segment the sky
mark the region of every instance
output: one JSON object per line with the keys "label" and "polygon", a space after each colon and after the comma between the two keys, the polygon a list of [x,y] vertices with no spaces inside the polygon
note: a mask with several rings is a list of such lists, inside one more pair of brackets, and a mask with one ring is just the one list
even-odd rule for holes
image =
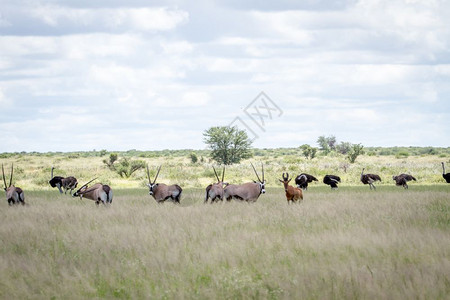
{"label": "sky", "polygon": [[206,149],[203,134],[209,127],[235,125],[247,132],[255,148],[297,147],[303,144],[317,146],[317,137],[333,135],[340,141],[360,143],[366,146],[450,146],[450,1],[440,0],[344,0],[218,1],[70,0],[0,0],[0,152],[116,150]]}

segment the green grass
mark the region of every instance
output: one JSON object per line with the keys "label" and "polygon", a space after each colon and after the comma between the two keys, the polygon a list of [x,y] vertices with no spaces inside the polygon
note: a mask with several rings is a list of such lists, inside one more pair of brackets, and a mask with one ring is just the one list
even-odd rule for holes
{"label": "green grass", "polygon": [[59,194],[56,190],[26,190],[28,206],[8,207],[5,200],[0,202],[0,298],[5,299],[142,298],[155,299],[348,299],[447,299],[450,292],[449,272],[450,268],[450,184],[429,185],[411,184],[409,190],[389,185],[380,185],[375,193],[366,186],[342,186],[337,192],[317,183],[305,192],[305,199],[301,204],[288,205],[281,186],[271,188],[253,204],[233,202],[203,205],[203,188],[184,189],[181,206],[168,203],[157,205],[145,187],[130,189],[116,189],[113,204],[109,207],[96,207],[93,201],[73,198]]}

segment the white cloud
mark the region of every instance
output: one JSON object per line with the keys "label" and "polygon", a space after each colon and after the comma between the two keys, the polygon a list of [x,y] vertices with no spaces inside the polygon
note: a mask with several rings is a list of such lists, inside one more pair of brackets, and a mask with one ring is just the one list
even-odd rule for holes
{"label": "white cloud", "polygon": [[55,27],[65,23],[69,22],[77,26],[94,26],[115,29],[130,29],[146,31],[162,31],[171,30],[183,23],[187,22],[189,15],[186,11],[164,7],[148,8],[149,7],[137,8],[121,8],[111,9],[107,8],[91,9],[83,9],[44,4],[31,8],[29,13],[34,17],[42,21],[51,26]]}
{"label": "white cloud", "polygon": [[[269,124],[266,133],[256,132],[260,137],[255,145],[261,147],[296,146],[305,143],[314,144],[318,135],[334,134],[340,139],[377,145],[418,144],[441,145],[450,138],[447,124],[450,68],[447,63],[450,44],[450,22],[447,17],[450,5],[440,1],[383,0],[350,2],[335,9],[309,4],[305,10],[288,10],[279,3],[247,9],[238,5],[238,11],[230,4],[220,6],[211,4],[214,13],[202,14],[204,3],[166,7],[147,7],[147,2],[133,2],[133,8],[122,3],[120,7],[85,4],[66,1],[64,6],[45,1],[24,3],[6,0],[8,14],[0,16],[0,23],[8,22],[10,26],[0,27],[0,102],[2,106],[0,121],[6,136],[19,137],[16,144],[0,145],[0,151],[41,150],[110,149],[203,148],[201,132],[209,126],[229,124],[236,116],[244,116],[243,108],[261,91],[265,91],[285,112],[282,117]],[[410,120],[420,120],[420,134],[434,131],[421,141],[407,134],[397,134],[391,129],[412,126]],[[64,135],[67,121],[77,127],[73,138],[86,140],[83,145],[78,145]],[[112,140],[98,146],[98,132]],[[21,108],[20,120],[11,120],[16,108]],[[62,134],[39,132],[36,128],[48,128]],[[157,145],[143,136],[162,141]],[[359,126],[368,122],[372,124],[369,128]],[[53,124],[64,123],[60,128]]]}

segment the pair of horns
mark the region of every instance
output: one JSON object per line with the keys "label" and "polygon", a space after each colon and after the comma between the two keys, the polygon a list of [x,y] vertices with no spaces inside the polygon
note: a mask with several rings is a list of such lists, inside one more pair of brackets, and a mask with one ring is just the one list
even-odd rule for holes
{"label": "pair of horns", "polygon": [[89,181],[83,185],[82,185],[80,189],[77,190],[79,191],[85,187],[87,187],[89,183],[93,182],[95,180],[99,178],[97,177]]}
{"label": "pair of horns", "polygon": [[158,170],[153,182],[152,182],[149,172],[148,164],[147,166],[147,174],[149,182],[150,185],[155,184],[156,181],[158,177],[161,167],[160,165],[158,169]]}
{"label": "pair of horns", "polygon": [[216,177],[218,181],[218,182],[222,182],[224,181],[225,167],[224,165],[222,175],[222,180],[220,180],[218,175],[213,165],[213,169]]}
{"label": "pair of horns", "polygon": [[13,173],[13,163],[11,166],[11,170],[10,183],[8,187],[6,184],[6,180],[4,170],[3,163],[2,165],[2,169],[3,179],[5,187],[5,189],[6,189],[12,185]]}
{"label": "pair of horns", "polygon": [[[282,177],[284,181],[288,181],[289,177],[289,174],[287,173],[283,173],[282,176]],[[284,175],[286,174],[286,176]]]}
{"label": "pair of horns", "polygon": [[259,181],[260,182],[264,182],[264,170],[263,165],[261,162],[262,172],[262,181],[260,178],[253,164],[251,163],[253,169]]}

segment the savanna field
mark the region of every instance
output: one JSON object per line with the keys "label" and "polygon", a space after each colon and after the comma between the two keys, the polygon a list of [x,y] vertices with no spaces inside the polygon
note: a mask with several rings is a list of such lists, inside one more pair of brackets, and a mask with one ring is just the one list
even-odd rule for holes
{"label": "savanna field", "polygon": [[[450,186],[442,177],[441,161],[450,166],[448,147],[438,154],[382,155],[361,155],[353,165],[339,155],[323,156],[310,160],[303,158],[294,149],[258,150],[252,159],[227,167],[224,181],[242,183],[256,179],[249,163],[264,164],[268,192],[252,204],[235,201],[203,205],[205,187],[216,180],[206,152],[197,151],[198,163],[192,163],[187,152],[180,151],[119,153],[119,158],[140,159],[149,164],[151,175],[155,174],[157,166],[163,165],[157,182],[177,183],[183,187],[182,204],[165,203],[159,206],[148,194],[145,170],[138,170],[128,178],[123,178],[106,167],[103,161],[107,156],[94,153],[3,154],[0,158],[8,177],[10,164],[15,166],[14,183],[25,191],[27,206],[9,207],[4,196],[0,203],[0,298],[5,299],[80,299],[84,298],[157,299],[448,299],[450,291]],[[93,201],[60,194],[48,185],[52,165],[56,167],[55,175],[78,177],[79,186],[95,177],[114,188],[113,205],[96,207]],[[288,205],[280,179],[283,172],[289,172],[292,177],[304,172],[315,175],[321,181],[310,184],[301,204]],[[374,192],[358,181],[362,167],[369,173],[380,174],[382,181]],[[410,172],[418,182],[409,182],[409,191],[395,186],[391,176]],[[321,182],[325,174],[338,174],[342,180],[338,190],[332,190]]]}

